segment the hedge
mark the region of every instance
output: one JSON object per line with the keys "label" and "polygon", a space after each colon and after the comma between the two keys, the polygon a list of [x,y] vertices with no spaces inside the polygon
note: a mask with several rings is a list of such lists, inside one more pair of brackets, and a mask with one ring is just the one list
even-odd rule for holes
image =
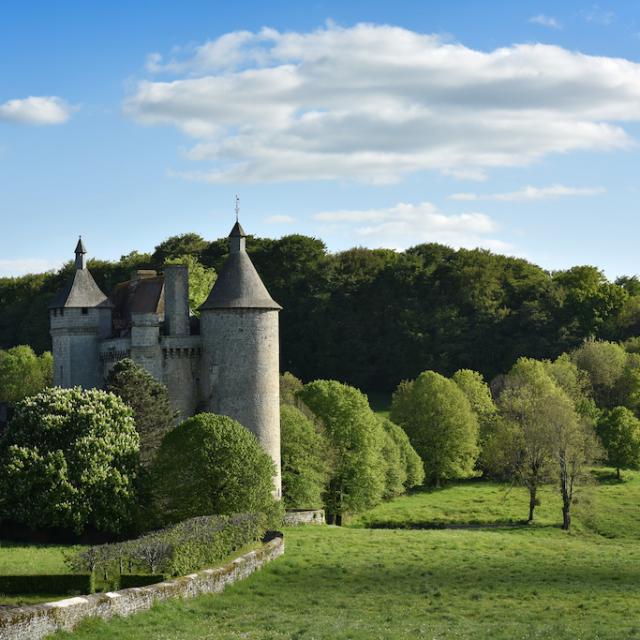
{"label": "hedge", "polygon": [[134,573],[155,575],[178,576],[188,574],[216,564],[247,544],[260,540],[265,534],[267,519],[264,514],[237,514],[232,516],[204,516],[189,519],[161,530],[152,532],[134,540],[91,547],[70,557],[67,562],[73,570],[84,570],[98,573],[103,578]]}
{"label": "hedge", "polygon": [[0,575],[0,593],[7,595],[40,594],[46,595],[75,594],[73,593],[87,594],[92,592],[92,576],[88,574],[46,574],[42,575]]}

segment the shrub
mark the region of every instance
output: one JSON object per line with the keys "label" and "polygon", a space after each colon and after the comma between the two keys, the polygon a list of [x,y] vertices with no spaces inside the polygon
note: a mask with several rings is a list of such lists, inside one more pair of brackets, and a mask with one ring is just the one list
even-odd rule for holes
{"label": "shrub", "polygon": [[126,530],[133,521],[138,493],[137,482],[139,473],[138,438],[131,410],[115,395],[97,390],[51,388],[20,402],[16,407],[15,415],[0,443],[0,512],[2,519],[36,528],[63,527],[80,533],[89,526],[101,531],[114,533]]}
{"label": "shrub", "polygon": [[119,588],[122,589],[147,586],[161,582],[165,579],[163,574],[122,574],[119,579]]}
{"label": "shrub", "polygon": [[318,380],[305,385],[298,395],[307,406],[322,420],[336,459],[325,496],[325,507],[328,513],[328,520],[341,524],[343,514],[355,513],[374,506],[381,500],[384,490],[384,465],[381,459],[382,431],[375,415],[371,410],[366,397],[354,388],[336,381]]}
{"label": "shrub", "polygon": [[203,412],[187,420],[165,435],[152,468],[153,487],[158,507],[167,522],[174,522],[202,515],[248,512],[268,512],[273,510],[274,500],[272,496],[275,468],[272,460],[262,449],[254,435],[239,423],[228,417]]}
{"label": "shrub", "polygon": [[86,574],[62,574],[58,575],[46,574],[44,575],[0,575],[0,593],[6,595],[40,594],[45,595],[74,594],[88,594],[92,592],[91,576]]}
{"label": "shrub", "polygon": [[121,398],[133,411],[136,429],[140,436],[140,459],[143,466],[148,466],[155,455],[164,435],[174,427],[175,413],[171,407],[166,387],[158,381],[142,367],[129,358],[119,361],[110,371],[107,381],[107,389]]}
{"label": "shrub", "polygon": [[391,419],[401,425],[405,430],[414,448],[423,460],[427,479],[432,483],[437,485],[443,480],[467,477],[473,474],[473,467],[478,455],[478,422],[465,395],[454,382],[432,371],[425,371],[415,381],[401,383],[392,399]]}
{"label": "shrub", "polygon": [[286,508],[317,508],[322,506],[322,496],[329,474],[329,445],[323,433],[319,432],[313,422],[294,406],[285,405],[281,406],[281,454],[283,497]]}

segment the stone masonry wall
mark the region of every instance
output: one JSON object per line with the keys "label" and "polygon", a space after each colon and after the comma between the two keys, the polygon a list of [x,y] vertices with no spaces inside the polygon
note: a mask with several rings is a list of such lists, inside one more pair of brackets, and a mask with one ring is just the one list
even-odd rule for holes
{"label": "stone masonry wall", "polygon": [[8,608],[0,611],[0,640],[38,640],[58,630],[71,630],[82,620],[88,617],[97,617],[108,619],[114,616],[126,616],[151,608],[155,603],[174,598],[189,598],[204,594],[222,592],[226,586],[244,578],[284,553],[284,540],[281,533],[274,539],[264,544],[260,549],[250,552],[219,568],[204,571],[146,587],[124,589],[119,591],[71,598],[41,605]]}

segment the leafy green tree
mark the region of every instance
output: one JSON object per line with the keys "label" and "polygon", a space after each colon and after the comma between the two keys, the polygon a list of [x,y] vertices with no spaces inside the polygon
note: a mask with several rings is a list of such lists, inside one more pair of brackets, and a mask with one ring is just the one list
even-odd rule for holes
{"label": "leafy green tree", "polygon": [[98,390],[50,388],[17,404],[14,417],[0,443],[0,513],[3,520],[19,523],[35,528],[59,527],[72,529],[78,533],[90,528],[112,533],[125,532],[133,522],[138,494],[137,481],[139,474],[139,442],[131,409],[116,395]]}
{"label": "leafy green tree", "polygon": [[201,255],[208,247],[208,242],[202,238],[199,234],[193,233],[186,233],[174,236],[171,236],[156,246],[151,257],[152,262],[159,268],[166,263],[168,259],[180,258],[186,255],[199,259]]}
{"label": "leafy green tree", "polygon": [[413,382],[402,384],[393,396],[391,411],[391,419],[404,428],[414,448],[423,460],[427,481],[438,486],[444,480],[471,476],[478,454],[478,421],[465,395],[454,382],[432,371],[425,371]]}
{"label": "leafy green tree", "polygon": [[404,430],[398,425],[386,418],[379,418],[381,425],[388,435],[394,440],[399,451],[400,461],[405,473],[399,474],[404,478],[403,482],[405,490],[422,485],[425,478],[423,461],[412,446],[408,437]]}
{"label": "leafy green tree", "polygon": [[492,397],[490,389],[484,380],[483,376],[478,372],[466,369],[462,369],[455,372],[452,379],[463,392],[470,404],[478,420],[479,428],[479,444],[480,450],[479,467],[484,469],[484,464],[482,461],[482,453],[486,442],[495,429],[497,417],[497,409]]}
{"label": "leafy green tree", "polygon": [[167,258],[164,264],[182,264],[188,266],[189,278],[189,306],[192,313],[198,314],[198,308],[207,298],[216,280],[217,275],[214,269],[205,267],[195,255],[185,255],[177,257]]}
{"label": "leafy green tree", "polygon": [[388,500],[403,494],[405,491],[405,485],[407,478],[407,474],[405,466],[403,462],[400,447],[389,431],[385,429],[381,420],[382,433],[381,450],[381,462],[383,463],[384,481],[383,499]]}
{"label": "leafy green tree", "polygon": [[271,512],[274,506],[273,491],[273,477],[275,470],[273,462],[260,446],[255,436],[238,422],[228,417],[207,413],[202,413],[188,419],[166,434],[152,466],[153,487],[158,509],[164,516],[165,521],[174,522],[201,515],[222,514],[228,515],[241,512]]}
{"label": "leafy green tree", "polygon": [[281,407],[281,455],[283,498],[287,508],[318,508],[322,506],[322,496],[329,477],[331,454],[330,447],[323,433],[318,431],[314,423],[295,407],[286,404]]}
{"label": "leafy green tree", "polygon": [[116,363],[109,373],[107,380],[107,390],[120,397],[133,411],[136,429],[140,437],[140,459],[143,466],[148,467],[156,453],[165,434],[173,428],[176,417],[170,403],[166,387],[130,358],[126,358]]}
{"label": "leafy green tree", "polygon": [[375,415],[370,409],[366,396],[354,388],[336,381],[317,380],[306,385],[299,393],[300,398],[322,421],[335,456],[335,460],[325,497],[325,505],[329,521],[341,524],[344,515],[358,512],[374,506],[381,500],[384,490],[384,466],[380,456],[382,440],[382,432]]}
{"label": "leafy green tree", "polygon": [[608,463],[616,469],[617,477],[621,479],[621,469],[640,469],[640,421],[627,407],[616,407],[612,410],[605,412],[598,424],[598,433],[605,449]]}
{"label": "leafy green tree", "polygon": [[0,349],[0,402],[13,404],[28,396],[33,395],[52,384],[53,364],[51,353],[47,352],[38,357],[30,346],[20,345],[5,351]]}

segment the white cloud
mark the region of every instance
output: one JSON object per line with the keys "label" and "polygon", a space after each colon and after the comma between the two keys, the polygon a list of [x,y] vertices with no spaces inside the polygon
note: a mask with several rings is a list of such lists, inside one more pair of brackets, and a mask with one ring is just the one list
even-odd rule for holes
{"label": "white cloud", "polygon": [[597,5],[593,5],[590,10],[583,10],[581,13],[586,21],[604,26],[610,25],[615,19],[615,13],[612,11],[604,10]]}
{"label": "white cloud", "polygon": [[346,233],[358,243],[374,247],[382,246],[397,249],[402,249],[424,242],[437,242],[456,247],[483,247],[500,250],[509,250],[509,244],[491,236],[499,229],[497,223],[490,217],[482,213],[473,212],[453,215],[442,213],[430,202],[415,203],[400,203],[387,208],[360,210],[340,210],[320,212],[313,215],[314,220],[324,224],[323,231],[344,234]]}
{"label": "white cloud", "polygon": [[265,219],[265,222],[272,224],[289,224],[295,222],[295,220],[293,217],[286,215],[273,215]]}
{"label": "white cloud", "polygon": [[482,200],[522,202],[556,198],[560,197],[585,196],[591,196],[603,194],[606,190],[601,187],[570,187],[558,184],[546,187],[539,187],[527,186],[522,189],[512,192],[487,194],[467,193],[456,193],[449,196],[449,199],[461,201],[475,201]]}
{"label": "white cloud", "polygon": [[551,16],[547,16],[543,14],[539,14],[534,16],[529,19],[529,22],[550,28],[559,30],[563,28],[559,21],[555,18]]}
{"label": "white cloud", "polygon": [[148,62],[152,71],[171,75],[167,80],[142,80],[124,103],[124,112],[142,124],[174,126],[196,141],[186,154],[198,167],[174,172],[184,178],[215,183],[308,180],[355,180],[383,184],[399,180],[414,171],[435,170],[462,178],[483,179],[493,167],[525,166],[550,154],[582,150],[602,151],[628,148],[634,143],[622,125],[640,119],[640,64],[624,59],[585,55],[556,46],[537,44],[514,45],[484,52],[398,27],[361,24],[346,29],[331,25],[313,32],[234,32],[166,60],[156,53]]}
{"label": "white cloud", "polygon": [[63,260],[57,261],[53,261],[37,258],[25,258],[23,259],[0,259],[0,277],[14,277],[31,273],[39,273],[53,269],[57,269],[63,264]]}
{"label": "white cloud", "polygon": [[0,105],[0,121],[6,121],[37,125],[51,125],[62,124],[68,120],[74,108],[61,98],[54,96],[31,96],[24,99],[12,99]]}

